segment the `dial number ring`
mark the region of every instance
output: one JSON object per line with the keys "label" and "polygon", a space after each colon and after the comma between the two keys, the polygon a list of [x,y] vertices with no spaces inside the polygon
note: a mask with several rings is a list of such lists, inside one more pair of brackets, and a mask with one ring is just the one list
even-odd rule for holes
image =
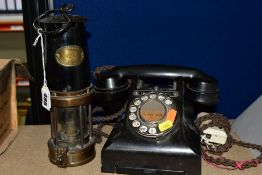
{"label": "dial number ring", "polygon": [[171,128],[168,130],[161,132],[158,127],[158,124],[164,121],[167,115],[167,111],[172,108],[174,108],[175,103],[174,102],[171,98],[166,96],[166,94],[160,93],[155,93],[151,92],[149,93],[141,93],[142,95],[136,97],[130,104],[128,110],[129,108],[128,120],[131,125],[137,133],[143,136],[147,137],[156,138],[168,132]]}

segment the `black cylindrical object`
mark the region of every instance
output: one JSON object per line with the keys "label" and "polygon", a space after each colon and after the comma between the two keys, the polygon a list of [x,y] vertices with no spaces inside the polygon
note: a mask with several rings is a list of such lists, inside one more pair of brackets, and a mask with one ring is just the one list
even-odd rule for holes
{"label": "black cylindrical object", "polygon": [[50,90],[67,92],[74,91],[78,91],[84,89],[90,85],[90,82],[88,54],[86,52],[87,45],[86,42],[86,35],[84,23],[86,19],[80,16],[75,16],[67,15],[67,19],[63,14],[59,16],[50,16],[40,20],[40,24],[44,31],[57,31],[61,29],[65,29],[67,31],[62,31],[55,33],[50,33],[45,35],[45,50],[49,50],[46,53],[46,69],[48,86]]}
{"label": "black cylindrical object", "polygon": [[[51,137],[48,142],[49,154],[49,160],[54,164],[60,167],[76,166],[81,165],[90,161],[95,157],[95,138],[92,131],[91,108],[91,103],[93,96],[93,91],[90,82],[90,73],[88,60],[88,56],[86,52],[86,43],[85,18],[78,16],[74,16],[67,14],[73,9],[73,5],[67,4],[58,9],[48,11],[37,18],[33,24],[36,30],[44,35],[45,65],[47,84],[50,90],[51,98]],[[56,16],[48,16],[53,13],[60,13]]]}

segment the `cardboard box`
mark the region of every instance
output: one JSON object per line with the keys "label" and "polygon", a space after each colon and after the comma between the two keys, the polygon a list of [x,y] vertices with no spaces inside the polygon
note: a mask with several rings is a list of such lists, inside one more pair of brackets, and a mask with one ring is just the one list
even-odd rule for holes
{"label": "cardboard box", "polygon": [[17,111],[16,92],[16,76],[31,79],[31,77],[29,73],[23,65],[16,60],[14,59],[0,59],[0,154],[6,150],[6,149],[13,140],[15,137],[18,131]]}

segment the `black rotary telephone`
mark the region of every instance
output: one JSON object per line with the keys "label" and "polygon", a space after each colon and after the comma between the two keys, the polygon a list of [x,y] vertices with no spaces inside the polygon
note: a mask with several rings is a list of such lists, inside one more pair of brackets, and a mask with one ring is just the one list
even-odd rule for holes
{"label": "black rotary telephone", "polygon": [[127,103],[126,110],[120,123],[115,126],[102,150],[102,172],[107,172],[125,174],[136,174],[191,175],[201,175],[200,138],[195,129],[193,122],[195,116],[199,111],[211,112],[215,111],[218,100],[218,85],[216,80],[203,72],[196,69],[175,66],[159,65],[135,65],[116,67],[99,73],[95,81],[94,92],[96,101],[101,105],[108,114],[113,114],[119,110]]}

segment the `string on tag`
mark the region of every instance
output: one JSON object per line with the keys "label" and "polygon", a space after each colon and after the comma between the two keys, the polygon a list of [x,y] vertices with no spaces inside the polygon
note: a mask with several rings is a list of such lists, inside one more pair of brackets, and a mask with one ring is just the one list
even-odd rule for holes
{"label": "string on tag", "polygon": [[36,31],[38,32],[38,36],[36,38],[33,44],[33,46],[37,46],[36,45],[38,42],[40,38],[41,50],[42,63],[43,71],[43,85],[41,89],[42,99],[42,106],[49,111],[50,111],[51,107],[50,91],[49,90],[47,86],[46,74],[45,67],[45,56],[44,47],[43,36],[41,32],[42,30],[43,32],[42,28],[40,28]]}
{"label": "string on tag", "polygon": [[40,37],[41,47],[41,53],[42,55],[41,54],[42,60],[43,74],[43,78],[44,82],[43,80],[43,85],[47,85],[46,75],[45,68],[45,62],[44,49],[43,36],[41,32],[42,30],[42,28],[39,28],[38,31],[37,29],[38,35],[35,40],[33,44],[33,46],[37,46],[36,45],[38,42]]}

